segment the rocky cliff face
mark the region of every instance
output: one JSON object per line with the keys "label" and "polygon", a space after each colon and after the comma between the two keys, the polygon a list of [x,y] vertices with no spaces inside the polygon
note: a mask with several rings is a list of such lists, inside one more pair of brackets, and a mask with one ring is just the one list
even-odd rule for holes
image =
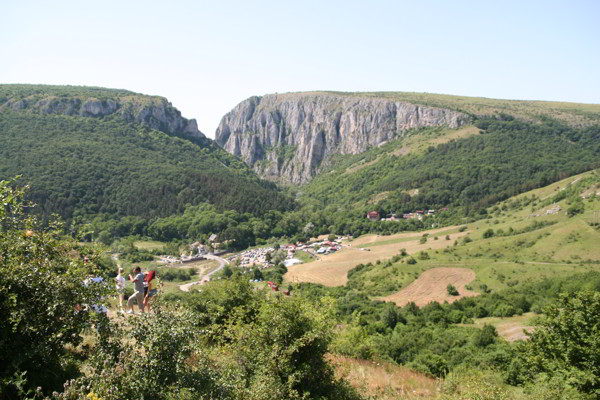
{"label": "rocky cliff face", "polygon": [[357,154],[401,135],[408,130],[419,127],[442,126],[457,128],[469,120],[468,116],[462,113],[445,109],[368,97],[348,96],[323,93],[307,94],[300,93],[248,98],[223,117],[215,135],[216,142],[230,153],[239,156],[265,178],[298,184],[307,182],[318,172],[325,161],[333,154]]}
{"label": "rocky cliff face", "polygon": [[105,99],[70,97],[62,97],[46,95],[42,96],[30,96],[23,98],[9,98],[0,104],[0,112],[4,109],[10,109],[14,111],[50,114],[60,114],[72,116],[99,117],[114,115],[129,122],[134,122],[172,135],[185,136],[196,138],[205,138],[204,134],[199,131],[195,119],[187,119],[182,117],[180,111],[175,108],[165,98],[132,94],[128,96],[117,96],[113,99]]}

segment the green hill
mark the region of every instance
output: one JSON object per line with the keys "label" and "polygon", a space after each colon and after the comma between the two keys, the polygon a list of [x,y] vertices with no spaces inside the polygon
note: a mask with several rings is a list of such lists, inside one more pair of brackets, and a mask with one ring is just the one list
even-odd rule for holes
{"label": "green hill", "polygon": [[308,203],[318,199],[324,207],[330,205],[352,207],[363,212],[377,210],[385,214],[446,207],[464,209],[466,215],[482,212],[485,207],[516,194],[551,183],[565,177],[598,167],[600,158],[600,127],[596,125],[576,128],[555,120],[543,118],[543,122],[526,122],[506,115],[495,117],[481,117],[474,120],[474,124],[455,129],[438,127],[421,129],[356,155],[337,155],[333,157],[328,168],[300,189]]}
{"label": "green hill", "polygon": [[[456,267],[472,269],[476,274],[475,280],[470,283],[470,289],[480,293],[488,291],[517,290],[545,278],[567,277],[577,273],[600,271],[600,171],[596,170],[568,178],[548,186],[510,198],[487,209],[487,218],[465,225],[467,236],[460,236],[455,228],[429,235],[420,252],[413,254],[416,264],[407,264],[405,257],[392,262],[359,267],[348,273],[348,287],[370,296],[387,296],[404,288],[418,277],[421,272],[431,268],[446,267]],[[396,242],[398,247],[412,248],[417,239],[391,240],[384,236],[359,247],[367,248]],[[441,242],[444,246],[436,246]]]}
{"label": "green hill", "polygon": [[286,210],[293,203],[272,184],[261,180],[240,161],[219,148],[198,131],[195,121],[186,119],[164,98],[136,94],[128,91],[97,88],[29,85],[0,85],[0,180],[20,175],[20,184],[30,184],[29,196],[45,215],[55,212],[68,219],[74,216],[102,213],[115,217],[138,216],[145,218],[170,215],[183,210],[186,204],[212,203],[220,210],[232,209],[257,215],[271,209]]}

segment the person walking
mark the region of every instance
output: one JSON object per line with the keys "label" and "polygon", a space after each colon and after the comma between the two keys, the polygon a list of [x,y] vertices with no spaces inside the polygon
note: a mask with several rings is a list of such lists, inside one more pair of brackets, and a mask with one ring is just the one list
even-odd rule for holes
{"label": "person walking", "polygon": [[129,279],[134,285],[134,293],[129,297],[128,302],[128,307],[129,309],[128,314],[134,314],[133,307],[133,300],[136,299],[141,313],[144,313],[144,275],[141,271],[141,267],[136,267],[134,271],[135,273],[135,277],[132,277],[132,275],[129,275]]}
{"label": "person walking", "polygon": [[157,272],[153,270],[145,273],[144,292],[144,306],[147,310],[147,312],[150,312],[149,298],[153,296],[156,292],[157,291],[152,289],[152,281],[155,277]]}
{"label": "person walking", "polygon": [[124,298],[125,280],[123,276],[124,270],[121,266],[118,269],[118,274],[116,278],[116,287],[119,298],[120,309],[122,313],[123,311],[124,313],[123,306]]}

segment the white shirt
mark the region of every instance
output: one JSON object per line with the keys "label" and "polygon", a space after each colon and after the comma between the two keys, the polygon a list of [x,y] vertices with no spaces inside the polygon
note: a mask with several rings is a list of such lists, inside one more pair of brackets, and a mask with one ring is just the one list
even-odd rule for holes
{"label": "white shirt", "polygon": [[124,277],[119,274],[116,278],[116,288],[120,290],[123,290],[125,285],[125,282]]}

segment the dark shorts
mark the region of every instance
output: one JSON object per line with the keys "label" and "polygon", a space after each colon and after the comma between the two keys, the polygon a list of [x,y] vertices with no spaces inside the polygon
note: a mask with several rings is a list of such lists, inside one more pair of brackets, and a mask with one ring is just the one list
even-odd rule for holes
{"label": "dark shorts", "polygon": [[144,297],[147,295],[148,291],[148,287],[144,287]]}

